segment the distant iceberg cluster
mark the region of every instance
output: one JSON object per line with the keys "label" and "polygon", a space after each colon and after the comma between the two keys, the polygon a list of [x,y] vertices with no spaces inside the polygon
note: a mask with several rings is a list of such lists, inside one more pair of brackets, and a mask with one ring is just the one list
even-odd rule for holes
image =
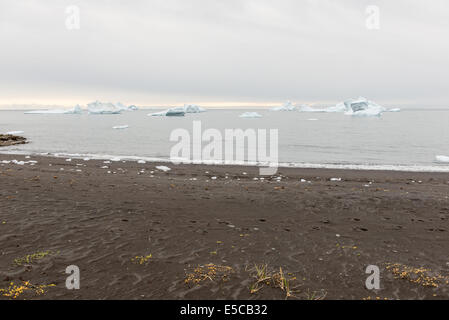
{"label": "distant iceberg cluster", "polygon": [[44,110],[40,110],[28,111],[24,113],[26,114],[81,114],[82,112],[82,108],[78,105],[77,105],[73,108],[68,110],[62,109],[54,109]]}
{"label": "distant iceberg cluster", "polygon": [[[139,109],[134,105],[126,106],[119,102],[115,103],[103,103],[99,101],[95,101],[87,105],[87,110],[88,114],[118,114],[124,111],[135,111]],[[84,110],[80,105],[76,105],[73,109],[59,109],[37,110],[23,112],[26,114],[82,114]]]}

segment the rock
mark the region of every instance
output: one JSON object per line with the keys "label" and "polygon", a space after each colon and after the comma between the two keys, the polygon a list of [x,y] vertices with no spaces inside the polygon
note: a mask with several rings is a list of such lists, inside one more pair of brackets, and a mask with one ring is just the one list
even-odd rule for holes
{"label": "rock", "polygon": [[5,146],[9,146],[19,144],[23,144],[27,143],[26,138],[19,136],[8,134],[0,134],[0,147]]}

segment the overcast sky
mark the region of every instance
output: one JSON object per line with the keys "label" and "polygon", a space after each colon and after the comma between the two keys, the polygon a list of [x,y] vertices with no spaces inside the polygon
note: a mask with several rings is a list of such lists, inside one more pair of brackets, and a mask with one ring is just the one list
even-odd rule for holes
{"label": "overcast sky", "polygon": [[[445,0],[269,0],[135,0],[131,1],[109,0],[0,0],[0,104],[16,104],[29,103],[70,105],[98,100],[141,105],[173,105],[185,103],[196,103],[206,105],[236,105],[246,103],[268,105],[290,100],[297,102],[335,103],[348,98],[362,95],[382,104],[417,104],[449,106],[449,2]],[[68,30],[67,24],[73,28],[73,11],[65,12],[71,4],[80,9],[79,29]],[[366,11],[368,5],[379,6],[379,29],[372,30],[373,14]]]}

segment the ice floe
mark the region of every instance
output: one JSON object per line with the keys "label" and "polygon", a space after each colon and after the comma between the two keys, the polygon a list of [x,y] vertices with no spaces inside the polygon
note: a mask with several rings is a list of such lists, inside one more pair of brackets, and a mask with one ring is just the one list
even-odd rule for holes
{"label": "ice floe", "polygon": [[239,116],[239,117],[244,118],[259,118],[263,116],[256,112],[244,112],[244,113]]}
{"label": "ice floe", "polygon": [[103,103],[99,101],[94,101],[96,102],[89,103],[88,106],[88,113],[91,114],[117,114],[121,113],[122,110],[114,104],[110,103]]}
{"label": "ice floe", "polygon": [[120,125],[112,127],[114,129],[115,129],[121,130],[126,129],[130,127],[127,125]]}
{"label": "ice floe", "polygon": [[279,107],[274,107],[269,110],[273,111],[295,111],[298,109],[289,101],[288,100],[285,104]]}

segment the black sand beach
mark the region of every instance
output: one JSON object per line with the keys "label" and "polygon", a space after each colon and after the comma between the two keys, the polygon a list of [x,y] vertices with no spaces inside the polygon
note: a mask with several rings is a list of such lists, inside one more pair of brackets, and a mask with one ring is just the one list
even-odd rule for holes
{"label": "black sand beach", "polygon": [[[0,155],[0,292],[0,299],[315,299],[447,299],[449,295],[449,173],[426,173],[308,169],[279,169],[277,176],[260,179],[257,168],[230,166],[179,165],[153,163],[86,161],[74,159],[69,162],[60,158]],[[379,265],[381,290],[369,291],[365,286],[367,265]],[[69,265],[79,266],[81,273],[80,290],[66,290],[66,270]],[[157,169],[156,165],[165,165],[171,168],[167,173]],[[22,165],[2,162],[13,159],[26,162]]]}

